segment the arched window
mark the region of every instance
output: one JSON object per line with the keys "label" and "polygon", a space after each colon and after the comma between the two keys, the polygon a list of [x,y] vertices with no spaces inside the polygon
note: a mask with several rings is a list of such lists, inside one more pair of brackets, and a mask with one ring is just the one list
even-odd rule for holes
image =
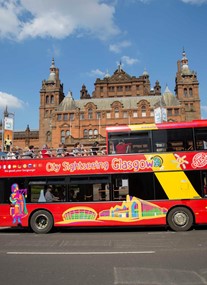
{"label": "arched window", "polygon": [[46,99],[46,104],[49,104],[49,96],[47,94]]}
{"label": "arched window", "polygon": [[46,135],[46,140],[47,142],[51,142],[51,132],[49,130]]}
{"label": "arched window", "polygon": [[119,109],[117,108],[115,108],[114,112],[115,118],[119,118]]}
{"label": "arched window", "polygon": [[193,96],[193,92],[192,88],[189,88],[189,94],[191,98]]}
{"label": "arched window", "polygon": [[184,88],[184,97],[187,97],[187,88]]}
{"label": "arched window", "polygon": [[47,110],[45,110],[45,117],[49,117],[49,111]]}
{"label": "arched window", "polygon": [[94,129],[94,136],[98,136],[98,130],[96,129]]}
{"label": "arched window", "polygon": [[146,106],[142,106],[141,109],[142,117],[146,117]]}
{"label": "arched window", "polygon": [[61,133],[61,142],[64,143],[65,143],[65,131],[62,130]]}
{"label": "arched window", "polygon": [[84,138],[88,138],[88,130],[86,129],[84,129],[83,134]]}
{"label": "arched window", "polygon": [[66,132],[66,137],[70,136],[70,131],[68,129]]}
{"label": "arched window", "polygon": [[54,95],[51,95],[51,104],[54,104]]}
{"label": "arched window", "polygon": [[93,117],[93,112],[91,108],[89,109],[88,110],[88,119],[92,119]]}
{"label": "arched window", "polygon": [[91,128],[89,131],[89,138],[92,138],[93,136],[93,130]]}

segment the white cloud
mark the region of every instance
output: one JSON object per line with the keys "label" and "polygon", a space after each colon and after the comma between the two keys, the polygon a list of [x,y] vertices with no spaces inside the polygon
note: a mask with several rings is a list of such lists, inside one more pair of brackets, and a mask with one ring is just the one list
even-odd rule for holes
{"label": "white cloud", "polygon": [[0,0],[0,38],[8,38],[18,40],[29,38],[43,37],[41,38],[50,37],[60,39],[67,37],[73,34],[89,34],[103,40],[118,34],[120,32],[117,26],[115,25],[114,20],[115,7],[111,4],[104,3],[99,0],[63,0],[59,1],[55,0],[18,0],[20,1],[12,0]]}
{"label": "white cloud", "polygon": [[131,46],[131,42],[129,41],[123,41],[115,44],[111,44],[109,47],[109,50],[116,53],[120,53],[123,49],[128,47]]}
{"label": "white cloud", "polygon": [[130,58],[129,56],[122,56],[121,58],[121,62],[124,64],[129,65],[133,65],[139,62],[139,60],[134,58]]}
{"label": "white cloud", "polygon": [[100,77],[98,78],[103,77],[104,77],[105,73],[99,69],[94,69],[96,70],[92,70],[89,74],[91,76],[96,77]]}
{"label": "white cloud", "polygon": [[4,0],[0,0],[0,37],[3,38],[10,38],[14,37],[18,34],[19,28],[18,29],[19,24],[18,15],[20,13],[20,9],[17,7],[16,6],[14,1],[9,1],[5,2]]}
{"label": "white cloud", "polygon": [[11,108],[18,109],[23,108],[24,104],[24,102],[16,97],[10,94],[3,92],[0,91],[0,108],[6,108],[4,107],[9,106],[9,108]]}
{"label": "white cloud", "polygon": [[199,5],[202,4],[207,3],[207,0],[180,0],[183,2],[187,4],[195,4]]}

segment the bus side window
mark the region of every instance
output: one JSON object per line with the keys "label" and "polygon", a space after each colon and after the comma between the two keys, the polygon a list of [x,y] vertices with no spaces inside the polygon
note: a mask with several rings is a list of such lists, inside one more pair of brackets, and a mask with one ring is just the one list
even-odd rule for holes
{"label": "bus side window", "polygon": [[44,193],[44,189],[41,189],[40,192],[38,200],[39,203],[43,202],[47,202],[46,201]]}
{"label": "bus side window", "polygon": [[183,144],[183,150],[187,151],[195,149],[193,147],[193,142],[191,141],[184,141]]}
{"label": "bus side window", "polygon": [[115,182],[113,186],[113,200],[118,201],[122,201],[126,200],[126,197],[129,193],[129,183],[128,178],[121,176],[116,178],[115,177]]}
{"label": "bus side window", "polygon": [[172,143],[170,142],[168,142],[167,145],[167,151],[170,152],[175,150],[173,147]]}
{"label": "bus side window", "polygon": [[207,172],[205,171],[203,171],[202,174],[202,178],[203,192],[203,197],[206,198],[207,198]]}
{"label": "bus side window", "polygon": [[107,184],[101,184],[100,188],[98,190],[98,196],[99,194],[98,200],[101,201],[108,201],[110,199],[109,194],[109,185]]}
{"label": "bus side window", "polygon": [[109,154],[112,154],[116,153],[115,150],[115,148],[114,141],[109,141],[109,149],[108,147]]}
{"label": "bus side window", "polygon": [[207,185],[205,183],[204,186],[204,198],[207,198]]}
{"label": "bus side window", "polygon": [[195,129],[195,137],[196,145],[196,149],[207,149],[207,128],[201,128],[199,129]]}

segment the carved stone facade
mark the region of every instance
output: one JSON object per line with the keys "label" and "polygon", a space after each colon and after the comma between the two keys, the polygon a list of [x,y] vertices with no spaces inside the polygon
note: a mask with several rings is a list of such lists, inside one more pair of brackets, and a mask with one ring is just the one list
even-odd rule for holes
{"label": "carved stone facade", "polygon": [[167,109],[167,121],[187,121],[196,120],[201,118],[200,108],[199,85],[196,73],[190,70],[188,64],[188,60],[184,51],[183,52],[181,61],[178,61],[175,82],[175,95],[166,87],[164,93],[161,93],[161,87],[158,80],[152,89],[149,76],[146,70],[140,77],[131,76],[125,72],[120,64],[112,76],[107,73],[103,79],[96,79],[92,96],[89,94],[85,85],[83,85],[80,91],[80,99],[76,101],[70,91],[65,97],[62,84],[59,77],[59,70],[55,65],[53,59],[48,80],[43,80],[40,92],[39,123],[39,131],[34,132],[29,130],[29,125],[24,133],[28,135],[23,139],[20,132],[14,134],[14,144],[21,147],[32,144],[39,147],[45,144],[56,149],[61,142],[72,148],[73,144],[79,141],[87,146],[91,145],[94,141],[98,140],[101,144],[105,144],[105,130],[106,126],[133,124],[154,123],[154,108],[161,106]]}

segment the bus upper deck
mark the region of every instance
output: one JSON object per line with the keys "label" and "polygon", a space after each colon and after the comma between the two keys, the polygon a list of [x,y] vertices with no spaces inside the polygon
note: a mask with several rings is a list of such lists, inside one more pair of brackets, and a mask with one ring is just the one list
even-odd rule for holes
{"label": "bus upper deck", "polygon": [[133,125],[113,127],[107,127],[106,130],[108,144],[107,147],[107,151],[109,154],[118,153],[145,153],[156,152],[189,151],[207,149],[207,120],[198,120],[198,121],[178,123],[147,124],[137,125]]}

